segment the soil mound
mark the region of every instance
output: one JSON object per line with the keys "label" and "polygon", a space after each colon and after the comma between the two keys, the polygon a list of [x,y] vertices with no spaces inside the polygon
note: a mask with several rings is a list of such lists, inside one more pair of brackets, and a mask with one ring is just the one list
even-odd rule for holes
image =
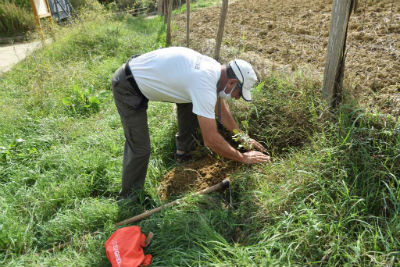
{"label": "soil mound", "polygon": [[210,156],[208,156],[199,160],[178,166],[174,168],[166,174],[160,184],[159,193],[161,199],[165,200],[171,196],[178,196],[184,194],[184,193],[195,192],[216,184],[229,177],[233,170],[240,166],[237,162],[220,159]]}

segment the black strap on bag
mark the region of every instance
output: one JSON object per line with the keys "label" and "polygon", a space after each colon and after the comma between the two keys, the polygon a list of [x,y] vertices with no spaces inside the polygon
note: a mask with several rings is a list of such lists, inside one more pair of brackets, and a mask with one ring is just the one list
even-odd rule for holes
{"label": "black strap on bag", "polygon": [[139,54],[138,54],[131,57],[130,58],[125,65],[125,73],[127,81],[131,84],[132,87],[135,91],[138,96],[142,98],[141,103],[138,105],[137,110],[143,108],[147,108],[148,106],[148,100],[143,94],[139,88],[133,75],[131,69],[129,65],[129,62],[133,59],[141,55]]}

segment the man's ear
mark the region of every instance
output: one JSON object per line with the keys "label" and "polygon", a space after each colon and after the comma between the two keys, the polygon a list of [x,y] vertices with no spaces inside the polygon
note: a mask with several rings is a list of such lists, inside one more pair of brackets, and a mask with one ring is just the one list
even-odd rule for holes
{"label": "man's ear", "polygon": [[229,79],[228,82],[228,87],[230,88],[234,88],[236,84],[238,81],[237,79]]}

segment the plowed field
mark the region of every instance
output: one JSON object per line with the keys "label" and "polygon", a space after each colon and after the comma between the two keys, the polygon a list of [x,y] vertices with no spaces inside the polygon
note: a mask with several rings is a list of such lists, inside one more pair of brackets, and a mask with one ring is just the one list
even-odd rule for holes
{"label": "plowed field", "polygon": [[[273,69],[289,72],[299,69],[306,69],[317,76],[322,82],[328,40],[332,5],[332,0],[289,0],[285,1],[269,0],[239,0],[233,2],[229,5],[221,54],[221,62],[225,62],[236,57],[246,59],[252,63],[261,77],[265,77]],[[396,0],[384,0],[380,1],[360,0],[357,12],[352,15],[350,20],[347,43],[347,55],[345,77],[345,84],[348,90],[362,103],[376,109],[399,116],[400,110],[400,2]],[[191,13],[191,47],[201,52],[213,56],[220,11],[220,6],[197,10]],[[177,27],[173,36],[176,45],[184,45],[186,36],[186,15],[182,14],[172,18]]]}

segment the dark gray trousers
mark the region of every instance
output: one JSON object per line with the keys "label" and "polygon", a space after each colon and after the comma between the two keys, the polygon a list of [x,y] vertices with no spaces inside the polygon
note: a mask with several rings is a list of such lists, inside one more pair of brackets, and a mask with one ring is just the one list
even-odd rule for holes
{"label": "dark gray trousers", "polygon": [[176,149],[183,151],[188,152],[194,149],[196,145],[196,140],[199,136],[198,131],[199,127],[197,115],[191,112],[193,107],[192,103],[184,103],[182,104],[177,104],[177,111],[178,131],[175,136]]}
{"label": "dark gray trousers", "polygon": [[[122,180],[122,188],[119,196],[125,197],[129,196],[133,190],[139,190],[143,188],[150,156],[150,142],[147,118],[147,105],[141,108],[143,97],[137,94],[130,84],[126,79],[125,69],[125,64],[114,73],[112,80],[112,87],[115,103],[120,116],[124,131],[125,137],[124,157],[123,161]],[[197,133],[198,125],[197,116],[192,113],[192,103],[186,103],[184,104],[177,104],[178,126],[178,132],[175,137],[177,149],[185,151],[191,151],[196,144],[195,139]]]}
{"label": "dark gray trousers", "polygon": [[126,197],[132,193],[132,189],[141,189],[143,188],[150,155],[150,142],[148,125],[147,120],[147,108],[139,106],[143,99],[143,96],[138,95],[126,78],[124,67],[125,64],[115,72],[112,81],[112,88],[116,106],[121,118],[125,136],[125,142],[123,163],[122,176],[122,189],[119,196]]}

